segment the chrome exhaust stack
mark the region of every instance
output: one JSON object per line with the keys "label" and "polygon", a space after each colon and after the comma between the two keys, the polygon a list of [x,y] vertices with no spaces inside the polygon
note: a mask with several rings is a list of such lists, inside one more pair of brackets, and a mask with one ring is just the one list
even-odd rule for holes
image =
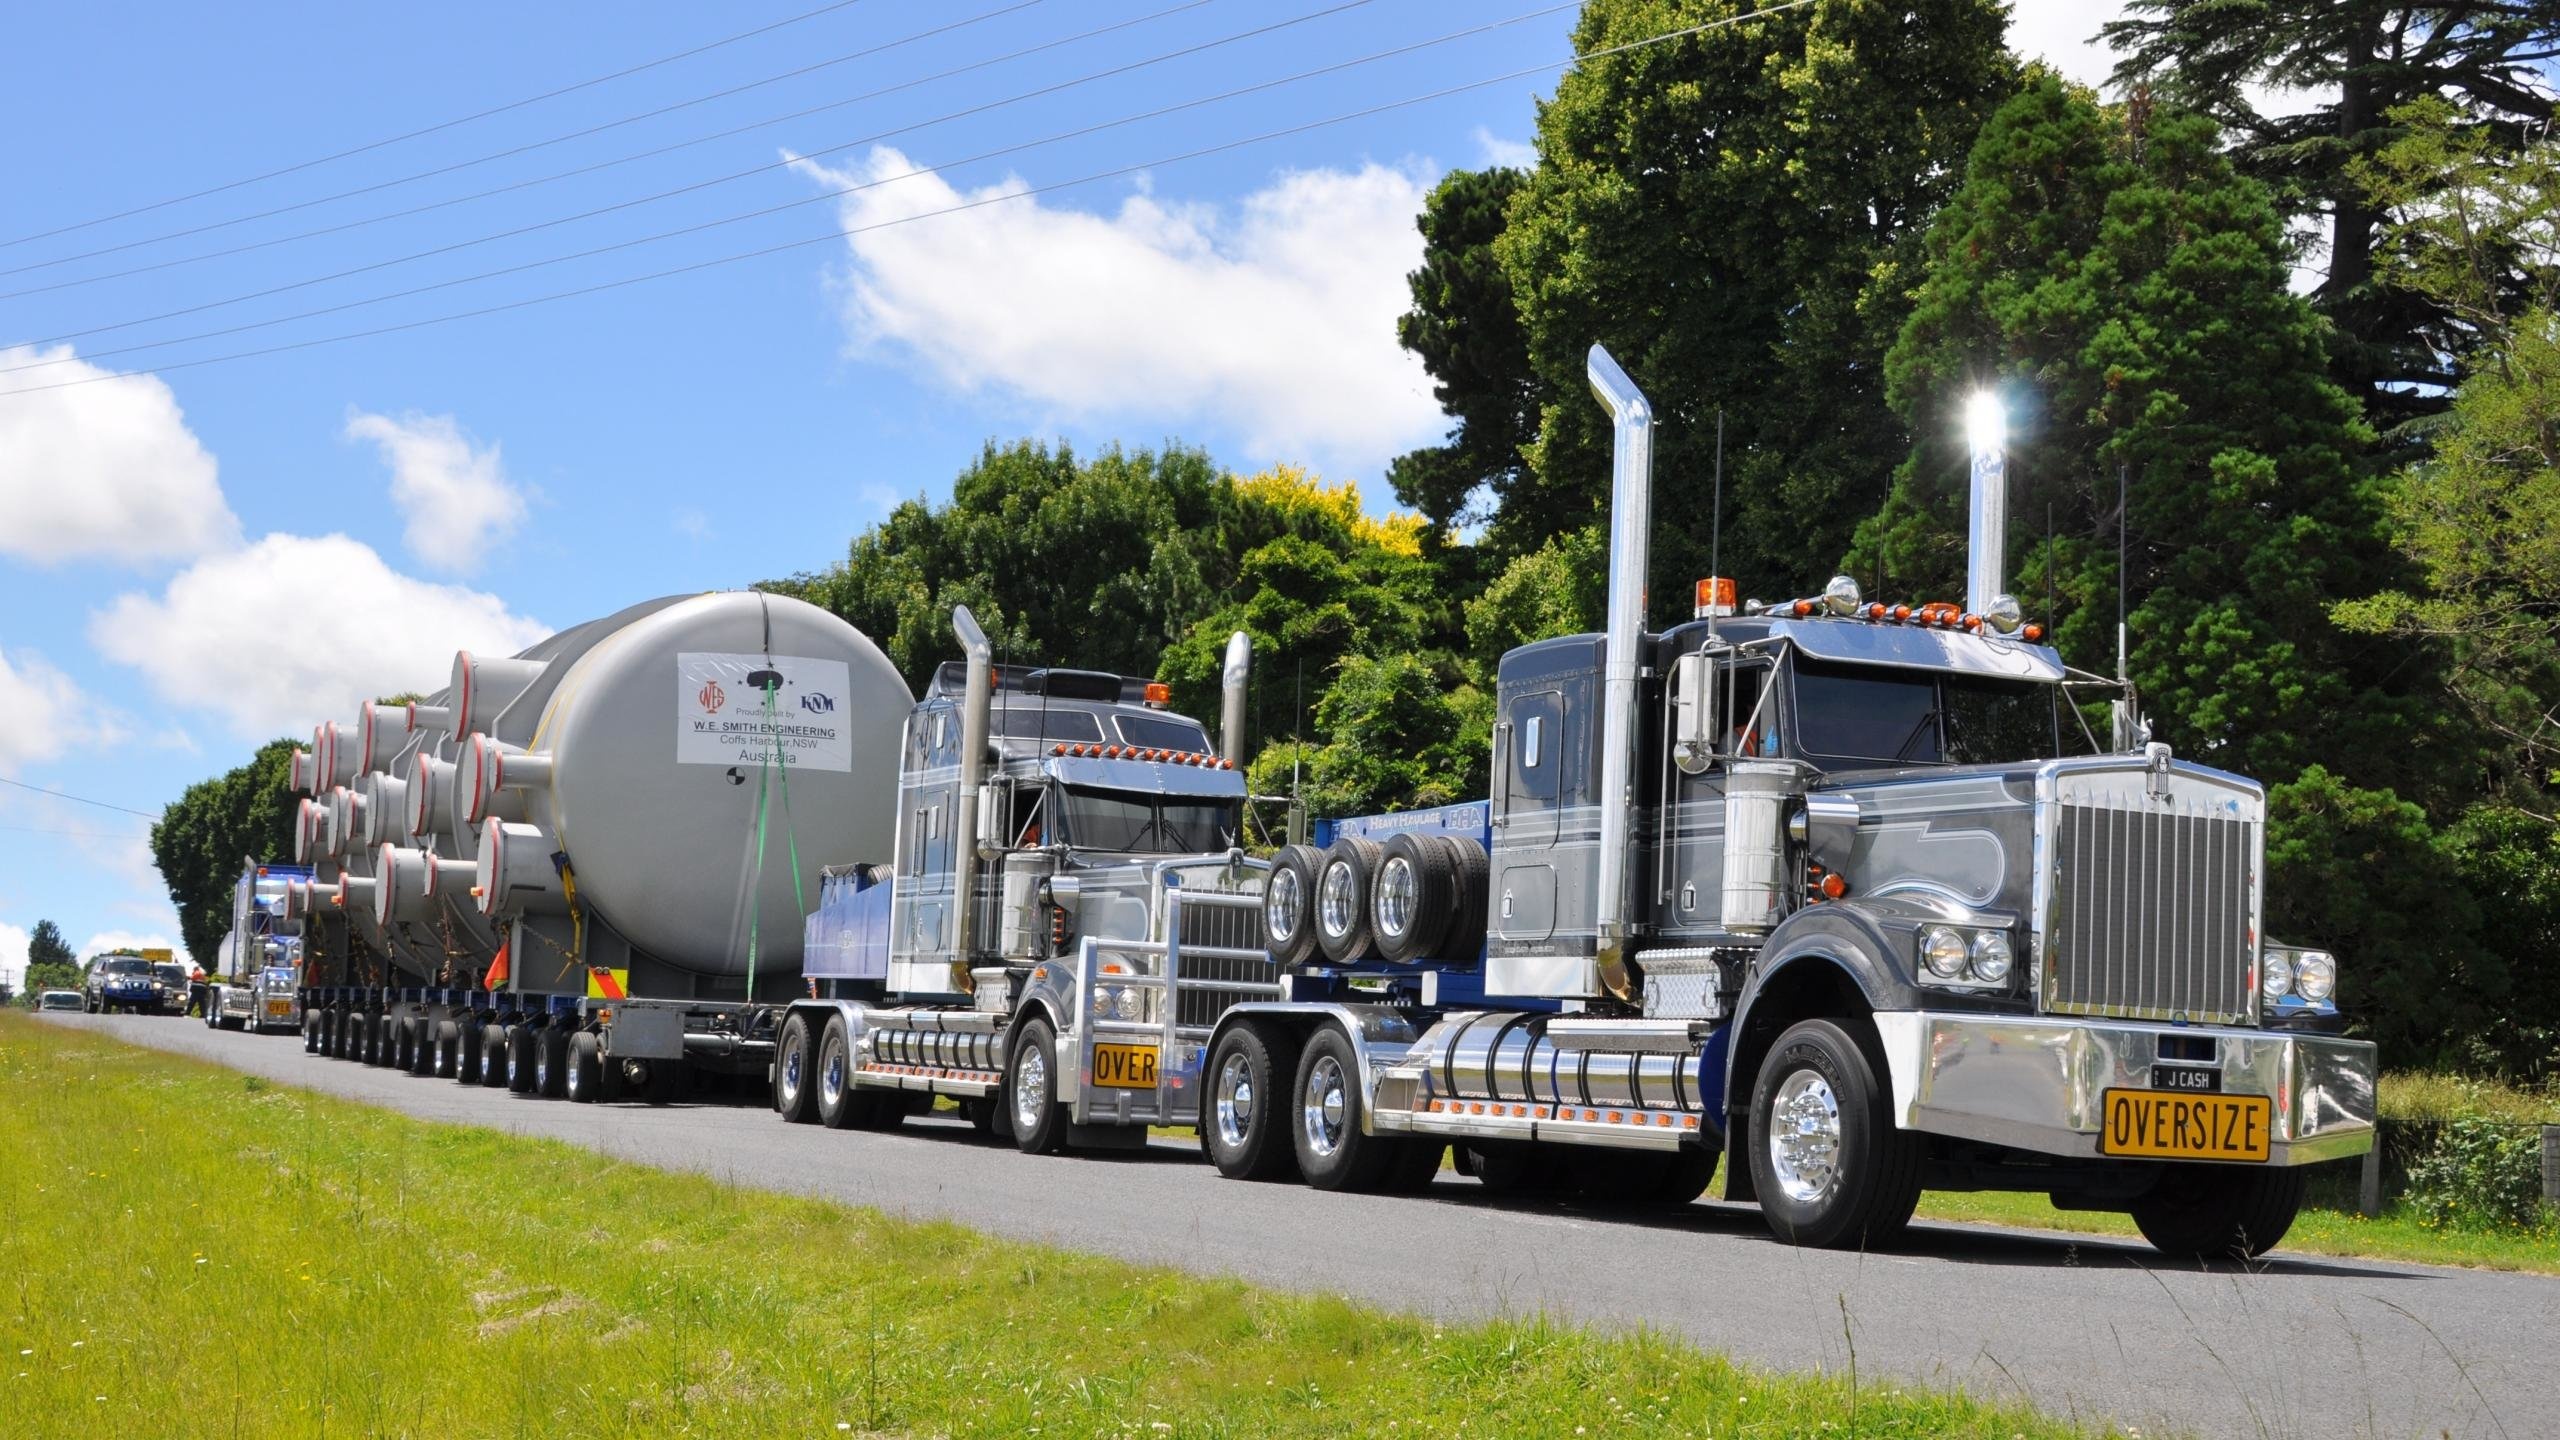
{"label": "chrome exhaust stack", "polygon": [[1250,671],[1251,641],[1244,631],[1232,633],[1226,647],[1222,676],[1222,708],[1219,744],[1222,758],[1239,771],[1245,768],[1246,697]]}
{"label": "chrome exhaust stack", "polygon": [[1999,603],[2005,596],[2005,541],[2008,528],[2005,417],[1999,398],[1988,390],[1975,393],[1968,402],[1966,416],[1971,478],[1968,511],[1968,566],[1965,611],[1986,618],[2005,612]]}
{"label": "chrome exhaust stack", "polygon": [[955,904],[955,948],[950,970],[955,993],[974,993],[974,980],[970,973],[976,930],[975,882],[979,864],[979,788],[983,784],[992,700],[992,646],[967,606],[956,605],[951,620],[962,645],[967,669],[961,713],[961,751],[955,812],[953,892]]}
{"label": "chrome exhaust stack", "polygon": [[1603,677],[1600,832],[1596,902],[1598,945],[1595,961],[1599,982],[1614,997],[1632,998],[1626,954],[1632,936],[1629,856],[1641,645],[1645,622],[1654,415],[1644,395],[1602,346],[1594,344],[1587,356],[1587,378],[1595,395],[1613,415],[1613,465]]}

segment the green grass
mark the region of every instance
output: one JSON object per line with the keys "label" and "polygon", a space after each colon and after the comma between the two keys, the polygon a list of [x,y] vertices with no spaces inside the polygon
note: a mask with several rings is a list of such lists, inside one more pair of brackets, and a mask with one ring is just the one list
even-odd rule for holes
{"label": "green grass", "polygon": [[1069,1253],[610,1161],[572,1146],[413,1120],[3,1013],[0,1020],[0,1434],[270,1436],[674,1435],[1077,1436],[2058,1436],[2088,1433],[2029,1412],[1934,1391],[1741,1368],[1658,1335],[1594,1332],[1535,1319],[1456,1326]]}
{"label": "green grass", "polygon": [[2539,1090],[2511,1086],[2496,1081],[2427,1072],[2395,1072],[2383,1074],[2377,1086],[2378,1109],[2386,1122],[2397,1120],[2441,1120],[2477,1118],[2516,1124],[2560,1124],[2560,1079]]}

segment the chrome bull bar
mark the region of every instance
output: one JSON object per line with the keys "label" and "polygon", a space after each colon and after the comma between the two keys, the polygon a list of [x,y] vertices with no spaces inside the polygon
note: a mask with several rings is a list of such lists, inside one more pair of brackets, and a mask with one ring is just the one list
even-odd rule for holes
{"label": "chrome bull bar", "polygon": [[[1263,897],[1253,893],[1186,892],[1182,886],[1165,886],[1163,939],[1151,940],[1087,937],[1079,943],[1075,967],[1071,1117],[1078,1124],[1196,1125],[1203,1053],[1217,1014],[1235,1002],[1282,997],[1280,983],[1184,974],[1186,960],[1215,964],[1269,961],[1263,949],[1182,943],[1181,915],[1186,906],[1259,912]],[[1133,1047],[1154,1056],[1152,1086],[1131,1084],[1116,1063],[1098,1083],[1096,1065],[1103,1046],[1112,1046],[1115,1061],[1126,1058]],[[1103,989],[1132,989],[1149,1000],[1138,1019],[1096,1016],[1095,995]],[[1186,996],[1210,998],[1208,1023],[1183,1024]],[[1105,972],[1105,956],[1133,959],[1124,972]]]}

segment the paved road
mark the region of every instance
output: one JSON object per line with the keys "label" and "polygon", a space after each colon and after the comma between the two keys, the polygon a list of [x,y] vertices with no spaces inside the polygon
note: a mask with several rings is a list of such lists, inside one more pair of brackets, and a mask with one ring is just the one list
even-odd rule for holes
{"label": "paved road", "polygon": [[1027,1158],[951,1123],[921,1122],[896,1135],[790,1127],[766,1111],[733,1105],[575,1106],[305,1056],[298,1038],[240,1036],[169,1018],[53,1016],[55,1020],[416,1115],[575,1142],[616,1157],[1126,1258],[1458,1319],[1539,1311],[1600,1326],[1649,1326],[1769,1367],[1845,1369],[1844,1309],[1859,1371],[2027,1400],[2051,1413],[2233,1436],[2546,1436],[2560,1433],[2560,1279],[2279,1254],[2261,1268],[2169,1266],[2143,1247],[2037,1232],[1922,1224],[1900,1253],[1860,1256],[1792,1249],[1770,1240],[1752,1209],[1709,1202],[1646,1218],[1490,1201],[1473,1183],[1446,1174],[1425,1198],[1345,1196],[1220,1180],[1189,1145],[1103,1159]]}

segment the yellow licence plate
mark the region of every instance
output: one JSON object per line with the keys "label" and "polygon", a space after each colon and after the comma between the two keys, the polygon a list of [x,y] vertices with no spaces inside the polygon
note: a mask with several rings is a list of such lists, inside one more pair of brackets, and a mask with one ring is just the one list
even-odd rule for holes
{"label": "yellow licence plate", "polygon": [[283,1000],[268,1000],[267,1005],[267,1012],[272,1015],[282,1016],[291,1014],[291,1002]]}
{"label": "yellow licence plate", "polygon": [[2268,1097],[2253,1095],[2202,1095],[2142,1090],[2108,1089],[2103,1096],[2104,1121],[2098,1148],[2105,1155],[2206,1160],[2263,1162],[2270,1158],[2272,1103]]}
{"label": "yellow licence plate", "polygon": [[1154,1089],[1157,1085],[1159,1051],[1157,1047],[1137,1044],[1097,1043],[1094,1049],[1092,1064],[1092,1083],[1100,1088]]}

